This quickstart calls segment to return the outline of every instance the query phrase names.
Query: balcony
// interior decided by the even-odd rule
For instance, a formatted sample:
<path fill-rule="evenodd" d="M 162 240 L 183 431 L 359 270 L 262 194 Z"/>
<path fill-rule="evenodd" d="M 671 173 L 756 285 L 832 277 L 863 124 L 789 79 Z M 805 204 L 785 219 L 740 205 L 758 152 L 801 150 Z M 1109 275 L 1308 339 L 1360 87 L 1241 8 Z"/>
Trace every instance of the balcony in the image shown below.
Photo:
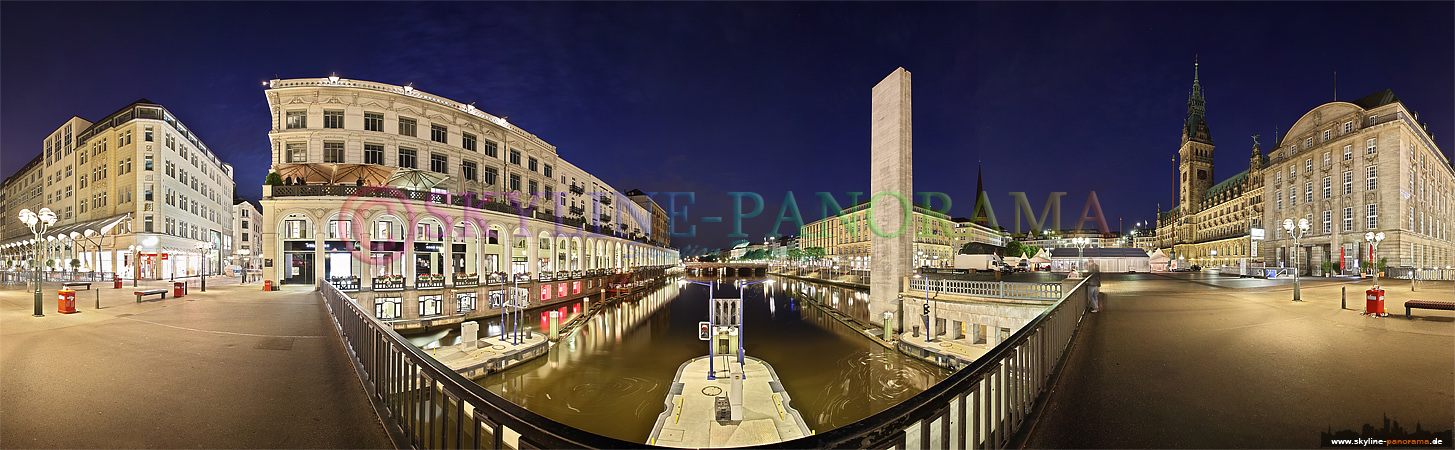
<path fill-rule="evenodd" d="M 450 203 L 449 194 L 436 192 L 411 190 L 388 187 L 365 186 L 329 185 L 304 185 L 302 186 L 271 186 L 271 197 L 328 196 L 383 198 L 392 198 L 422 201 L 443 204 Z"/>
<path fill-rule="evenodd" d="M 404 288 L 403 276 L 394 275 L 396 276 L 381 276 L 373 277 L 371 288 L 374 291 L 402 291 Z"/>
<path fill-rule="evenodd" d="M 612 197 L 608 196 L 604 196 L 600 198 L 600 204 L 608 206 L 612 205 Z"/>
<path fill-rule="evenodd" d="M 361 282 L 359 277 L 355 276 L 350 276 L 346 277 L 331 277 L 327 278 L 327 282 L 342 292 L 358 292 L 361 288 Z"/>
<path fill-rule="evenodd" d="M 444 278 L 443 274 L 423 274 L 417 276 L 415 286 L 416 289 L 439 289 L 444 287 Z"/>
<path fill-rule="evenodd" d="M 571 193 L 579 195 L 584 194 L 585 190 L 584 185 L 571 184 L 568 189 Z"/>
<path fill-rule="evenodd" d="M 453 274 L 452 281 L 454 287 L 459 288 L 477 287 L 479 284 L 479 275 L 473 273 L 469 274 L 457 273 Z"/>

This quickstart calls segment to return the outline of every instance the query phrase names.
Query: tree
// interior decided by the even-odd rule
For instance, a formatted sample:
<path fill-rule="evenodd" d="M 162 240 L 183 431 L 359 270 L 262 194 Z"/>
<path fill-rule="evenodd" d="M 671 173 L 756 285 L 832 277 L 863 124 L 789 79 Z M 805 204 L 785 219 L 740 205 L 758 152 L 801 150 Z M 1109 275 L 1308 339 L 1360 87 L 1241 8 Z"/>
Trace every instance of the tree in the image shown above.
<path fill-rule="evenodd" d="M 787 251 L 787 258 L 791 260 L 797 260 L 803 258 L 803 254 L 804 254 L 803 250 L 796 248 Z"/>
<path fill-rule="evenodd" d="M 1039 248 L 1034 246 L 1024 245 L 1023 248 L 1024 257 L 1028 259 L 1034 257 L 1042 250 Z"/>
<path fill-rule="evenodd" d="M 1006 253 L 1002 257 L 1021 257 L 1025 251 L 1024 246 L 1021 242 L 1012 240 L 1006 244 Z"/>
<path fill-rule="evenodd" d="M 280 186 L 284 184 L 281 177 L 278 173 L 274 172 L 270 172 L 266 178 L 265 184 L 271 186 Z"/>

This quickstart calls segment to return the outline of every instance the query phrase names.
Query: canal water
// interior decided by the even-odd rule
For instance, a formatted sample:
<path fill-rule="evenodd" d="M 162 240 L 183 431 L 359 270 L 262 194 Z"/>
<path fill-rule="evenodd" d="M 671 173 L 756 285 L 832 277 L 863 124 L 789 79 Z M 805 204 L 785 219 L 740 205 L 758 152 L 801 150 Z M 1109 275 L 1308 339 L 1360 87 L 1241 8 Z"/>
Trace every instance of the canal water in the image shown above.
<path fill-rule="evenodd" d="M 475 380 L 501 396 L 545 416 L 582 430 L 634 442 L 646 442 L 678 367 L 688 359 L 707 354 L 707 342 L 697 339 L 697 322 L 707 320 L 710 287 L 673 282 L 635 299 L 613 303 L 546 355 L 507 370 Z M 856 316 L 867 316 L 867 299 L 854 291 L 774 277 L 776 283 L 749 285 L 744 292 L 744 347 L 747 354 L 768 361 L 775 369 L 810 429 L 824 431 L 857 421 L 913 396 L 947 376 L 947 371 L 882 347 L 836 320 L 805 296 L 812 295 L 832 307 L 836 298 L 841 310 Z M 719 285 L 711 295 L 721 298 L 740 296 L 734 282 L 764 279 L 716 278 Z"/>

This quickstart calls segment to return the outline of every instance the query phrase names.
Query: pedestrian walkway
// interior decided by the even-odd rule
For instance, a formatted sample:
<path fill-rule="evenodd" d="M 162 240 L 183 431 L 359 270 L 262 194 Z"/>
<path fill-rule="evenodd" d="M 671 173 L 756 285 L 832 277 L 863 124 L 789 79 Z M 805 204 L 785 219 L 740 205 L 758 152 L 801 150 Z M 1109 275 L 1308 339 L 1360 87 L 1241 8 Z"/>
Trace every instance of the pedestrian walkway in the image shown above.
<path fill-rule="evenodd" d="M 237 278 L 209 278 L 203 294 L 195 278 L 186 297 L 136 302 L 131 281 L 114 290 L 111 283 L 94 283 L 91 291 L 77 291 L 77 314 L 56 313 L 56 282 L 44 285 L 44 317 L 33 317 L 33 292 L 22 286 L 6 286 L 0 294 L 0 448 L 393 448 L 313 287 L 287 287 L 277 292 L 262 292 L 260 283 L 239 286 Z M 139 288 L 171 288 L 171 282 L 141 281 Z"/>
<path fill-rule="evenodd" d="M 1455 283 L 1422 281 L 1413 293 L 1407 280 L 1381 279 L 1391 315 L 1380 319 L 1361 315 L 1369 280 L 1304 278 L 1300 303 L 1292 302 L 1292 283 L 1266 281 L 1250 288 L 1210 288 L 1193 284 L 1192 275 L 1170 274 L 1160 278 L 1123 281 L 1108 275 L 1102 291 L 1106 298 L 1101 313 L 1088 317 L 1038 420 L 1032 426 L 1026 448 L 1303 448 L 1320 446 L 1320 431 L 1360 430 L 1365 423 L 1378 427 L 1385 416 L 1412 430 L 1417 422 L 1426 430 L 1447 431 L 1455 421 L 1455 391 L 1455 311 L 1416 310 L 1413 320 L 1404 318 L 1403 302 L 1412 299 L 1455 299 Z M 1348 293 L 1348 309 L 1341 309 L 1341 293 Z"/>

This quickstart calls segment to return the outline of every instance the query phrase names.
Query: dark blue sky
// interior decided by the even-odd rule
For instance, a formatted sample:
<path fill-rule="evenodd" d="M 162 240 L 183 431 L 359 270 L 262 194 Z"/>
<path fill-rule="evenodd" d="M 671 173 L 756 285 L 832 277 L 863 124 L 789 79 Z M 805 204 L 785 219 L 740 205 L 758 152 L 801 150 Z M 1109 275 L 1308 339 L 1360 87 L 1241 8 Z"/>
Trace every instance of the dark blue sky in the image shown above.
<path fill-rule="evenodd" d="M 1158 203 L 1168 209 L 1174 198 L 1174 163 L 1195 57 L 1199 55 L 1219 181 L 1246 168 L 1253 133 L 1267 146 L 1304 113 L 1334 98 L 1333 72 L 1338 71 L 1338 99 L 1349 100 L 1389 88 L 1426 121 L 1447 156 L 1455 133 L 1455 3 L 447 3 L 26 3 L 0 2 L 0 175 L 8 176 L 40 151 L 43 136 L 74 114 L 93 121 L 143 96 L 168 107 L 226 161 L 236 166 L 240 195 L 257 199 L 268 163 L 268 111 L 260 84 L 270 78 L 342 77 L 414 86 L 494 113 L 558 146 L 561 156 L 623 190 L 696 192 L 686 225 L 697 225 L 697 238 L 674 238 L 674 244 L 716 247 L 731 243 L 732 191 L 756 191 L 766 199 L 764 214 L 743 223 L 754 239 L 769 231 L 786 191 L 795 193 L 806 220 L 821 218 L 815 192 L 868 191 L 870 87 L 900 65 L 914 73 L 915 190 L 948 192 L 955 200 L 952 214 L 970 216 L 977 160 L 985 166 L 985 183 L 1002 224 L 1012 225 L 1011 191 L 1025 191 L 1038 212 L 1049 191 L 1068 191 L 1062 205 L 1063 227 L 1072 227 L 1089 191 L 1096 191 L 1110 225 L 1151 219 Z M 702 216 L 724 216 L 722 224 L 702 223 Z"/>

